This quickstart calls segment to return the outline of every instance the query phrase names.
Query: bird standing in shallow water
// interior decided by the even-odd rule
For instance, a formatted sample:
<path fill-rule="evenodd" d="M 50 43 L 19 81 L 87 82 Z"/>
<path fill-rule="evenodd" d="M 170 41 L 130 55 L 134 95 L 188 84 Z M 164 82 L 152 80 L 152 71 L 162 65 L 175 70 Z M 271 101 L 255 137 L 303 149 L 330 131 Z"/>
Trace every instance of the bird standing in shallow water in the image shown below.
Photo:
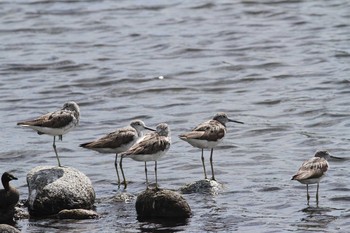
<path fill-rule="evenodd" d="M 12 180 L 17 180 L 17 178 L 11 174 L 7 172 L 6 172 L 2 175 L 1 179 L 4 189 L 0 189 L 0 212 L 3 213 L 7 212 L 11 209 L 13 209 L 19 200 L 19 193 L 16 188 L 13 187 L 8 183 Z"/>
<path fill-rule="evenodd" d="M 304 162 L 301 166 L 297 172 L 292 178 L 291 180 L 296 180 L 303 184 L 306 184 L 307 192 L 307 203 L 309 206 L 309 201 L 310 197 L 308 189 L 308 185 L 311 184 L 317 184 L 316 201 L 317 206 L 318 206 L 319 200 L 319 183 L 326 173 L 329 167 L 328 161 L 327 161 L 331 156 L 329 152 L 327 151 L 317 151 L 314 156 L 314 157 Z"/>
<path fill-rule="evenodd" d="M 143 130 L 148 129 L 146 130 L 156 131 L 146 126 L 144 122 L 140 120 L 135 120 L 130 123 L 130 126 L 119 129 L 104 136 L 103 137 L 91 142 L 81 144 L 80 147 L 81 147 L 97 151 L 101 153 L 116 153 L 115 160 L 115 167 L 117 175 L 118 181 L 118 188 L 120 185 L 120 179 L 118 169 L 118 154 L 127 150 L 139 139 L 143 136 Z"/>
<path fill-rule="evenodd" d="M 32 120 L 25 121 L 19 122 L 16 124 L 26 127 L 28 127 L 36 131 L 39 135 L 43 134 L 47 134 L 53 136 L 53 146 L 56 156 L 58 162 L 58 166 L 61 167 L 61 165 L 56 148 L 55 140 L 56 136 L 59 136 L 59 139 L 62 140 L 62 135 L 67 133 L 73 129 L 79 124 L 80 114 L 80 110 L 78 105 L 74 102 L 68 102 L 64 104 L 62 109 L 38 117 Z"/>
<path fill-rule="evenodd" d="M 223 139 L 226 133 L 226 122 L 233 122 L 243 124 L 245 123 L 238 121 L 227 118 L 229 117 L 225 113 L 221 112 L 215 115 L 212 120 L 207 121 L 199 125 L 189 132 L 179 135 L 179 138 L 187 142 L 193 146 L 202 149 L 201 158 L 204 172 L 205 180 L 207 177 L 204 160 L 203 151 L 204 148 L 208 148 L 211 149 L 210 161 L 212 173 L 212 180 L 215 180 L 213 165 L 213 150 Z"/>
<path fill-rule="evenodd" d="M 155 169 L 156 189 L 158 189 L 157 168 L 157 160 L 160 158 L 169 150 L 171 142 L 170 135 L 170 129 L 166 123 L 157 124 L 156 131 L 151 133 L 147 134 L 130 148 L 130 149 L 125 152 L 121 153 L 120 166 L 124 180 L 124 188 L 128 187 L 127 186 L 122 166 L 122 162 L 123 158 L 131 158 L 137 161 L 144 161 L 147 187 L 148 190 L 147 162 L 148 161 L 155 161 Z"/>

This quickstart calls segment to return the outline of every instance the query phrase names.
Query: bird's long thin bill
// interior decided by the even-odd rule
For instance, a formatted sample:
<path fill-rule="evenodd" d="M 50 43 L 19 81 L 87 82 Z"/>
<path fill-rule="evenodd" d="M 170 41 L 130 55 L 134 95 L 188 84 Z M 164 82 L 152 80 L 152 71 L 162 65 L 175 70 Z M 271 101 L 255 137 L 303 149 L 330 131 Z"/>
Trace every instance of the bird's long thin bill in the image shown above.
<path fill-rule="evenodd" d="M 235 122 L 236 123 L 243 124 L 245 123 L 240 121 L 234 120 L 229 119 L 230 122 Z"/>
<path fill-rule="evenodd" d="M 339 157 L 333 156 L 331 154 L 330 158 L 336 160 L 346 160 L 346 158 Z"/>
<path fill-rule="evenodd" d="M 151 131 L 155 131 L 157 130 L 147 127 L 144 128 Z"/>

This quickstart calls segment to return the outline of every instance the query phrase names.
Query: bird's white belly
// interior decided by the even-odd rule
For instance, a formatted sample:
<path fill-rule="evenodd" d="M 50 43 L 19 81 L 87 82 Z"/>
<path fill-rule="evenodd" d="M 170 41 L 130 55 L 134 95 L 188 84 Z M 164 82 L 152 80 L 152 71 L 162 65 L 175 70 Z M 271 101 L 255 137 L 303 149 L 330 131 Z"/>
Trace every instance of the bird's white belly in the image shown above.
<path fill-rule="evenodd" d="M 89 149 L 96 151 L 100 153 L 119 153 L 127 151 L 131 146 L 135 143 L 136 139 L 126 144 L 121 145 L 121 146 L 116 148 L 100 147 L 90 147 Z"/>
<path fill-rule="evenodd" d="M 200 140 L 196 139 L 187 139 L 186 141 L 193 146 L 199 148 L 210 148 L 210 149 L 215 147 L 224 139 L 222 139 L 215 141 Z"/>
<path fill-rule="evenodd" d="M 156 153 L 152 154 L 142 154 L 132 155 L 129 157 L 136 161 L 156 161 L 162 157 L 167 151 L 168 150 L 163 150 L 165 151 L 160 151 Z"/>
<path fill-rule="evenodd" d="M 308 179 L 302 180 L 298 180 L 300 183 L 305 184 L 316 184 L 320 182 L 320 180 L 325 176 L 323 176 L 319 178 Z"/>
<path fill-rule="evenodd" d="M 23 125 L 25 126 L 33 129 L 41 133 L 46 134 L 53 136 L 57 136 L 66 134 L 67 133 L 73 129 L 76 125 L 73 121 L 67 125 L 61 128 L 51 128 L 47 127 L 33 126 Z"/>
<path fill-rule="evenodd" d="M 96 151 L 100 153 L 117 153 L 114 148 L 88 148 L 95 151 Z"/>

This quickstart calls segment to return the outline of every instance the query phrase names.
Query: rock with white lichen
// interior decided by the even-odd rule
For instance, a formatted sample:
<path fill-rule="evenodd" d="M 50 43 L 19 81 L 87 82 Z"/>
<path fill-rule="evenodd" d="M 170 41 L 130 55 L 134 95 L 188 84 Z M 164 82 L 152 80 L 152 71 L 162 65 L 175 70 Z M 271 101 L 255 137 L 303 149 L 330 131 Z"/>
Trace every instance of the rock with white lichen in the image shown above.
<path fill-rule="evenodd" d="M 76 169 L 68 167 L 40 166 L 31 170 L 27 175 L 27 180 L 29 191 L 28 207 L 30 215 L 37 216 L 41 216 L 57 214 L 60 211 L 66 209 L 90 209 L 93 207 L 95 199 L 95 192 L 89 178 L 85 175 Z"/>
<path fill-rule="evenodd" d="M 215 195 L 219 193 L 219 192 L 223 190 L 223 185 L 214 180 L 204 179 L 205 180 L 201 180 L 185 185 L 185 186 L 180 188 L 180 191 L 185 194 L 196 193 L 205 193 Z"/>

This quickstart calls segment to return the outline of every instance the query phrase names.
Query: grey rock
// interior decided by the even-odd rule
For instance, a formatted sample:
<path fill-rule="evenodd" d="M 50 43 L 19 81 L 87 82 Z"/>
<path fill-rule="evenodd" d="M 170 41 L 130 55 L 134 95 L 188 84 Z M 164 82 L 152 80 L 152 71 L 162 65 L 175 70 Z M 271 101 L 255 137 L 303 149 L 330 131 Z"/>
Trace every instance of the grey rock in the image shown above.
<path fill-rule="evenodd" d="M 58 218 L 63 219 L 89 219 L 98 218 L 99 216 L 96 212 L 92 210 L 80 209 L 73 209 L 71 210 L 63 210 L 58 213 Z"/>
<path fill-rule="evenodd" d="M 136 209 L 138 217 L 142 219 L 149 218 L 175 218 L 179 219 L 183 218 L 187 218 L 191 216 L 191 209 L 187 202 L 181 195 L 176 192 L 170 190 L 160 189 L 147 189 L 138 196 L 136 202 Z"/>
<path fill-rule="evenodd" d="M 89 178 L 85 175 L 76 169 L 68 167 L 40 166 L 31 170 L 27 175 L 27 180 L 29 191 L 28 209 L 31 215 L 36 216 L 51 215 L 56 214 L 60 211 L 66 209 L 92 209 L 95 199 L 95 192 Z"/>
<path fill-rule="evenodd" d="M 180 190 L 183 194 L 198 193 L 203 193 L 207 194 L 216 195 L 221 191 L 223 190 L 223 185 L 214 180 L 204 179 L 205 180 L 201 180 L 185 185 L 184 187 L 180 188 Z"/>
<path fill-rule="evenodd" d="M 3 233 L 20 233 L 20 231 L 14 227 L 11 226 L 6 224 L 0 224 L 0 232 Z"/>
<path fill-rule="evenodd" d="M 113 199 L 115 200 L 113 201 L 120 202 L 129 203 L 133 201 L 136 197 L 136 196 L 130 193 L 123 192 L 116 194 Z"/>
<path fill-rule="evenodd" d="M 20 206 L 22 207 L 17 207 L 16 205 L 14 219 L 16 220 L 25 219 L 29 219 L 30 216 L 27 208 Z"/>

